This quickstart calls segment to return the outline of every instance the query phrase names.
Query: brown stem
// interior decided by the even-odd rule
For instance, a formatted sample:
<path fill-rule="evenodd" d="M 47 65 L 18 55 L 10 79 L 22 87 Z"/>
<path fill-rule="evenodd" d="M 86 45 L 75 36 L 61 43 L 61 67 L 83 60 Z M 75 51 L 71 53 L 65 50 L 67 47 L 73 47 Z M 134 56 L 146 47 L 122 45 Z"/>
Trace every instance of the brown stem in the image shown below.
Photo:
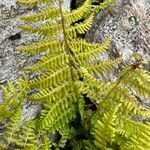
<path fill-rule="evenodd" d="M 58 0 L 59 2 L 59 8 L 61 17 L 61 21 L 63 32 L 64 39 L 65 47 L 66 50 L 69 55 L 70 52 L 67 40 L 65 28 L 65 23 L 62 11 L 62 0 Z"/>
<path fill-rule="evenodd" d="M 67 39 L 67 37 L 65 27 L 65 22 L 62 9 L 62 0 L 58 0 L 59 4 L 59 7 L 61 19 L 62 31 L 63 29 L 64 42 L 66 53 L 68 54 L 69 58 L 69 64 L 71 71 L 72 80 L 74 81 L 74 74 L 73 67 L 76 71 L 77 69 L 77 73 L 80 78 L 80 75 L 79 66 L 76 66 L 75 63 L 76 60 L 75 59 L 74 53 L 70 50 L 69 45 Z"/>

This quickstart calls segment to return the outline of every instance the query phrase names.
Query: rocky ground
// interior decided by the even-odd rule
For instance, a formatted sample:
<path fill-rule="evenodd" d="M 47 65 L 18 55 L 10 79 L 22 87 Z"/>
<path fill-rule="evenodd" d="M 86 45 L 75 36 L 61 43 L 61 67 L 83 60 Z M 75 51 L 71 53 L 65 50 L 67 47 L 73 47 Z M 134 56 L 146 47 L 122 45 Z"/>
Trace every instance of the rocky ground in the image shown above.
<path fill-rule="evenodd" d="M 97 14 L 92 28 L 86 35 L 86 39 L 92 42 L 100 42 L 104 40 L 109 35 L 112 39 L 112 44 L 111 48 L 107 54 L 112 58 L 122 55 L 125 64 L 130 61 L 130 56 L 133 52 L 137 52 L 141 53 L 144 59 L 150 60 L 150 39 L 149 35 L 150 27 L 149 23 L 150 23 L 150 0 L 117 0 L 116 4 L 113 5 Z M 17 27 L 23 23 L 18 19 L 17 19 L 19 15 L 32 12 L 31 10 L 21 6 L 21 7 L 16 4 L 16 0 L 1 0 L 0 3 L 0 84 L 5 84 L 6 79 L 12 80 L 16 79 L 20 74 L 22 74 L 21 70 L 26 63 L 27 59 L 23 56 L 19 54 L 19 56 L 15 51 L 15 46 L 29 42 L 37 39 L 38 37 L 34 35 L 29 35 L 24 33 Z M 25 118 L 34 113 L 38 106 L 32 105 L 29 107 L 30 104 L 26 104 L 24 110 Z M 69 9 L 69 0 L 63 7 Z M 149 100 L 145 101 L 145 106 L 150 104 Z M 33 10 L 36 11 L 41 7 L 37 7 Z M 149 66 L 147 65 L 147 69 L 150 70 Z M 0 95 L 0 102 L 2 99 Z"/>

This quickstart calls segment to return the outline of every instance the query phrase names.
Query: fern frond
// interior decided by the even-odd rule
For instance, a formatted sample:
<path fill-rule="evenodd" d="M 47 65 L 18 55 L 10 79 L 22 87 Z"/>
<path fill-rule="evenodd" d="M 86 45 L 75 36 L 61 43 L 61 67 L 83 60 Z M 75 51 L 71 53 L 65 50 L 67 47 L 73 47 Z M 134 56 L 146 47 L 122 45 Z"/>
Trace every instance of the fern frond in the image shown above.
<path fill-rule="evenodd" d="M 29 25 L 24 25 L 19 27 L 21 28 L 21 29 L 27 32 L 32 33 L 37 33 L 38 31 L 39 30 L 34 27 Z"/>
<path fill-rule="evenodd" d="M 18 3 L 21 4 L 32 6 L 33 6 L 39 1 L 37 0 L 18 0 Z"/>
<path fill-rule="evenodd" d="M 2 104 L 0 106 L 0 121 L 4 120 L 4 119 L 8 118 L 13 114 L 15 110 L 21 103 L 23 99 L 23 98 L 26 94 L 29 87 L 28 86 L 27 80 L 23 78 L 20 78 L 18 81 L 14 82 L 9 82 L 9 80 L 6 87 L 2 86 L 1 89 L 2 87 L 2 92 L 4 96 L 4 100 Z"/>
<path fill-rule="evenodd" d="M 136 69 L 136 70 L 131 67 L 130 71 L 131 73 L 131 77 L 126 80 L 125 78 L 123 81 L 123 82 L 126 86 L 130 87 L 133 91 L 134 89 L 137 94 L 146 98 L 149 98 L 150 96 L 150 77 L 147 72 L 146 70 L 138 69 Z M 123 73 L 125 70 L 127 69 L 123 70 Z"/>
<path fill-rule="evenodd" d="M 78 23 L 76 26 L 72 26 L 66 29 L 66 33 L 67 35 L 70 39 L 75 38 L 77 37 L 77 33 L 82 34 L 83 34 L 88 30 L 90 30 L 88 29 L 92 26 L 93 20 L 93 16 L 94 18 L 93 13 L 91 16 L 82 23 Z"/>
<path fill-rule="evenodd" d="M 52 144 L 50 140 L 46 135 L 42 135 L 41 137 L 42 141 L 42 144 L 40 146 L 40 150 L 51 150 L 52 146 Z"/>
<path fill-rule="evenodd" d="M 91 3 L 91 0 L 86 0 L 82 6 L 77 9 L 72 11 L 72 12 L 64 14 L 65 24 L 66 22 L 68 26 L 69 25 L 82 18 L 83 16 L 88 10 Z"/>
<path fill-rule="evenodd" d="M 93 141 L 87 140 L 84 142 L 84 146 L 85 150 L 98 150 L 98 148 L 94 145 Z"/>
<path fill-rule="evenodd" d="M 43 101 L 48 102 L 48 103 L 60 98 L 66 95 L 71 88 L 72 90 L 71 86 L 71 82 L 69 80 L 68 82 L 64 82 L 64 83 L 58 86 L 58 84 L 55 88 L 47 89 L 49 88 L 41 89 L 39 93 L 35 94 L 32 94 L 32 95 L 28 97 L 28 99 L 36 102 L 41 101 Z"/>
<path fill-rule="evenodd" d="M 60 23 L 56 23 L 46 22 L 45 24 L 39 25 L 36 27 L 35 27 L 32 25 L 26 25 L 20 26 L 21 29 L 29 33 L 35 33 L 39 35 L 44 35 L 48 37 L 48 38 L 53 40 L 56 36 L 57 39 L 59 35 L 62 34 L 62 27 L 61 29 L 62 25 Z"/>
<path fill-rule="evenodd" d="M 38 34 L 41 34 L 46 35 L 50 37 L 54 36 L 52 35 L 57 35 L 59 32 L 59 34 L 63 32 L 62 31 L 61 24 L 59 23 L 54 24 L 53 22 L 53 24 L 49 22 L 45 24 L 38 27 Z"/>
<path fill-rule="evenodd" d="M 6 144 L 4 144 L 1 140 L 0 145 L 0 149 L 2 150 L 6 149 Z"/>
<path fill-rule="evenodd" d="M 63 53 L 61 54 L 59 54 L 52 56 L 48 54 L 49 55 L 46 55 L 40 59 L 41 60 L 34 65 L 26 68 L 24 69 L 30 72 L 36 72 L 44 70 L 49 70 L 58 69 L 62 67 L 66 67 L 69 62 L 68 57 L 68 55 Z"/>
<path fill-rule="evenodd" d="M 75 109 L 73 105 L 72 107 L 72 103 L 76 101 L 76 100 L 75 96 L 71 95 L 73 96 L 68 96 L 67 98 L 65 97 L 62 99 L 61 99 L 52 106 L 51 107 L 47 105 L 45 109 L 41 111 L 41 126 L 42 130 L 46 130 L 46 131 L 48 130 L 53 133 L 57 130 L 64 127 L 65 123 L 68 123 L 68 121 L 75 117 Z"/>
<path fill-rule="evenodd" d="M 104 114 L 103 118 L 99 119 L 95 125 L 94 124 L 94 129 L 92 130 L 92 134 L 94 137 L 94 143 L 97 148 L 106 149 L 108 148 L 107 142 L 113 143 L 112 142 L 114 141 L 116 132 L 115 126 L 116 126 L 117 115 L 116 114 L 118 110 L 121 105 L 119 104 L 114 108 L 113 108 Z"/>
<path fill-rule="evenodd" d="M 97 48 L 94 48 L 88 51 L 88 48 L 87 51 L 78 53 L 76 56 L 76 59 L 77 61 L 80 65 L 85 64 L 88 62 L 91 62 L 89 60 L 93 59 L 92 58 L 100 56 L 101 53 L 105 51 L 109 48 L 109 45 L 110 41 L 108 40 L 106 40 L 104 44 L 103 44 Z"/>
<path fill-rule="evenodd" d="M 25 124 L 20 132 L 19 136 L 19 140 L 17 141 L 17 145 L 21 146 L 22 148 L 26 150 L 28 149 L 32 150 L 36 150 L 38 149 L 37 145 L 38 139 L 37 141 L 37 136 L 35 132 L 35 122 L 33 121 L 27 121 L 29 122 L 25 122 L 27 123 Z"/>
<path fill-rule="evenodd" d="M 109 82 L 105 81 L 101 81 L 101 82 L 97 79 L 93 77 L 93 76 L 89 74 L 87 69 L 83 68 L 82 67 L 81 73 L 82 71 L 84 81 L 83 83 L 79 83 L 79 87 L 80 87 L 79 89 L 82 94 L 87 94 L 88 97 L 92 99 L 96 100 L 97 104 L 98 103 L 102 100 L 102 96 L 103 98 L 113 86 L 113 84 Z"/>
<path fill-rule="evenodd" d="M 51 122 L 55 121 L 56 118 L 59 117 L 60 114 L 71 106 L 69 105 L 72 105 L 72 103 L 77 101 L 75 95 L 68 95 L 68 96 L 61 99 L 57 99 L 59 100 L 57 101 L 52 105 L 45 104 L 45 108 L 41 111 L 42 127 L 43 128 L 49 124 L 48 122 L 51 121 Z"/>
<path fill-rule="evenodd" d="M 99 11 L 108 7 L 112 4 L 113 4 L 117 1 L 115 0 L 107 0 L 105 1 L 99 5 L 92 5 L 92 12 L 99 12 Z"/>
<path fill-rule="evenodd" d="M 149 113 L 145 108 L 141 106 L 137 103 L 137 99 L 136 98 L 131 91 L 127 88 L 121 87 L 120 86 L 116 87 L 116 88 L 111 95 L 111 98 L 116 100 L 117 103 L 117 101 L 121 103 L 122 103 L 122 112 L 124 115 L 127 114 L 132 116 L 133 114 L 133 116 L 136 115 L 142 116 L 149 117 L 150 114 Z"/>
<path fill-rule="evenodd" d="M 121 143 L 121 149 L 124 150 L 122 149 L 126 150 L 129 149 L 142 150 L 146 150 L 150 149 L 150 144 L 149 146 L 150 140 L 150 127 L 147 123 L 147 125 L 143 123 L 139 122 L 132 121 L 126 118 L 121 118 L 120 121 L 120 127 L 122 131 L 123 129 L 123 136 L 127 136 L 125 137 L 128 138 L 127 142 Z"/>
<path fill-rule="evenodd" d="M 42 20 L 51 19 L 57 18 L 59 15 L 59 9 L 56 7 L 51 8 L 53 7 L 48 7 L 44 10 L 42 11 L 44 12 L 40 12 L 33 14 L 20 16 L 20 19 L 28 22 L 33 22 Z"/>
<path fill-rule="evenodd" d="M 18 108 L 10 119 L 9 123 L 7 125 L 4 130 L 3 138 L 5 142 L 5 146 L 7 149 L 9 145 L 12 144 L 16 143 L 18 139 L 18 132 L 20 131 L 21 123 L 21 117 L 22 117 L 21 115 L 22 111 L 21 113 L 21 108 Z"/>
<path fill-rule="evenodd" d="M 67 80 L 71 78 L 70 69 L 71 68 L 65 67 L 67 68 L 59 69 L 61 70 L 51 71 L 45 74 L 34 79 L 29 82 L 30 86 L 30 87 L 39 88 L 48 88 L 53 86 L 58 85 Z"/>
<path fill-rule="evenodd" d="M 19 46 L 15 49 L 18 51 L 21 51 L 23 53 L 32 54 L 36 54 L 41 52 L 46 51 L 50 49 L 51 54 L 52 53 L 61 52 L 62 50 L 62 42 L 60 41 L 53 41 L 50 39 L 44 39 L 43 41 L 37 42 L 31 45 Z"/>
<path fill-rule="evenodd" d="M 7 87 L 2 87 L 5 99 L 0 108 L 0 120 L 5 123 L 4 119 L 8 119 L 8 125 L 4 131 L 4 136 L 0 140 L 2 149 L 16 148 L 24 150 L 33 150 L 66 149 L 113 150 L 117 149 L 124 150 L 129 149 L 142 150 L 146 150 L 150 149 L 150 123 L 143 123 L 131 119 L 139 117 L 150 117 L 150 111 L 144 108 L 137 103 L 138 95 L 146 98 L 150 97 L 150 78 L 148 72 L 139 68 L 141 56 L 134 61 L 138 64 L 133 64 L 121 70 L 121 74 L 117 75 L 118 69 L 114 74 L 116 75 L 113 81 L 108 81 L 103 79 L 103 73 L 112 70 L 120 63 L 120 59 L 113 60 L 109 61 L 105 60 L 100 61 L 100 55 L 108 49 L 110 45 L 110 39 L 107 38 L 103 44 L 93 43 L 88 43 L 86 40 L 80 39 L 80 35 L 84 34 L 91 28 L 93 21 L 95 12 L 112 4 L 116 0 L 108 0 L 98 6 L 93 4 L 99 0 L 85 0 L 82 6 L 70 12 L 64 11 L 62 7 L 64 1 L 60 0 L 56 2 L 52 0 L 19 0 L 20 3 L 28 5 L 32 7 L 40 3 L 48 3 L 41 6 L 46 8 L 36 13 L 21 16 L 20 18 L 30 24 L 20 27 L 25 31 L 38 34 L 40 35 L 40 41 L 27 45 L 17 47 L 16 50 L 28 55 L 36 55 L 41 58 L 37 63 L 32 66 L 28 66 L 24 69 L 31 79 L 19 82 L 8 82 Z M 16 115 L 21 112 L 16 112 L 17 109 L 21 110 L 21 103 L 23 99 L 35 102 L 42 102 L 42 108 L 35 118 L 21 124 L 21 115 Z M 97 75 L 101 75 L 100 79 L 96 79 Z M 58 7 L 52 7 L 53 4 L 60 6 Z M 31 73 L 37 75 L 32 78 Z M 58 136 L 55 140 L 56 132 Z M 94 109 L 90 107 L 92 105 Z M 81 139 L 78 139 L 80 135 Z"/>
<path fill-rule="evenodd" d="M 56 145 L 56 146 L 53 144 L 54 145 L 56 149 L 65 148 L 66 145 L 68 140 L 70 139 L 71 135 L 71 131 L 68 126 L 67 124 L 66 127 L 65 125 L 63 129 L 59 131 L 61 135 L 61 138 Z"/>
<path fill-rule="evenodd" d="M 89 72 L 94 72 L 92 73 L 99 74 L 104 73 L 110 70 L 114 70 L 112 69 L 115 68 L 120 63 L 120 59 L 116 59 L 114 60 L 100 61 L 94 62 L 90 64 L 89 64 L 87 68 Z"/>
<path fill-rule="evenodd" d="M 71 42 L 69 42 L 69 46 L 74 53 L 78 54 L 86 52 L 94 51 L 98 49 L 108 49 L 108 48 L 110 45 L 111 40 L 108 38 L 106 39 L 105 40 L 103 44 L 95 43 L 90 43 L 83 39 L 71 40 Z"/>
<path fill-rule="evenodd" d="M 45 35 L 52 39 L 54 39 L 53 35 L 54 36 L 58 38 L 58 35 L 61 34 L 62 34 L 62 26 L 60 22 L 52 23 L 52 21 L 48 21 L 45 23 L 39 24 L 38 26 L 28 25 L 24 25 L 20 26 L 21 29 L 27 32 L 31 33 L 35 33 L 41 35 Z"/>

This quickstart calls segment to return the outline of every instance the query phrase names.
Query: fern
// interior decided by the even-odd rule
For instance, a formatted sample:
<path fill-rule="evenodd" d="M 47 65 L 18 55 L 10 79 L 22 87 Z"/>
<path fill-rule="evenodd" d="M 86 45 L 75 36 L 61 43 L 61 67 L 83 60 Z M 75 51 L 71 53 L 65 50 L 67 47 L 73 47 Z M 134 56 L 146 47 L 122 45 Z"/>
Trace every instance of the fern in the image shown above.
<path fill-rule="evenodd" d="M 14 116 L 12 116 L 9 122 L 5 128 L 4 127 L 4 132 L 2 137 L 1 137 L 4 141 L 3 145 L 0 145 L 0 147 L 2 147 L 4 149 L 8 149 L 10 145 L 15 143 L 17 142 L 18 134 L 19 130 L 20 132 L 21 122 L 21 116 L 22 118 L 21 113 L 21 108 L 20 108 L 16 110 L 14 114 Z"/>
<path fill-rule="evenodd" d="M 30 121 L 26 123 L 25 124 L 22 128 L 19 135 L 19 140 L 17 141 L 17 145 L 21 147 L 23 147 L 21 148 L 28 150 L 26 149 L 34 150 L 38 149 L 37 142 L 38 142 L 37 137 L 35 130 L 35 123 L 34 121 Z"/>
<path fill-rule="evenodd" d="M 28 81 L 26 79 L 22 78 L 21 77 L 18 81 L 14 82 L 9 82 L 8 80 L 7 85 L 7 86 L 3 87 L 5 86 L 0 87 L 2 88 L 3 96 L 4 94 L 4 99 L 1 105 L 0 106 L 0 121 L 2 121 L 8 118 L 12 115 L 13 115 L 14 111 L 18 108 L 17 107 L 21 106 L 21 104 L 23 100 L 23 99 L 26 95 L 28 87 L 28 83 L 27 83 Z"/>
<path fill-rule="evenodd" d="M 117 106 L 111 110 L 107 113 L 106 112 L 101 120 L 102 121 L 98 120 L 97 119 L 97 123 L 94 126 L 93 133 L 91 134 L 94 134 L 94 139 L 95 137 L 94 143 L 97 148 L 106 149 L 107 149 L 107 143 L 110 142 L 108 143 L 113 143 L 115 136 L 116 129 L 115 131 L 115 129 L 117 116 L 116 114 L 120 105 L 119 103 L 118 106 Z"/>
<path fill-rule="evenodd" d="M 40 144 L 40 149 L 43 150 L 51 150 L 52 145 L 50 140 L 49 139 L 46 135 L 42 135 L 41 139 L 42 141 L 41 146 Z"/>
<path fill-rule="evenodd" d="M 1 124 L 5 121 L 7 121 L 1 141 L 1 145 L 2 149 L 8 149 L 10 145 L 15 149 L 31 150 L 68 149 L 107 149 L 120 149 L 122 150 L 129 149 L 141 150 L 150 149 L 149 141 L 150 129 L 150 124 L 137 121 L 132 118 L 144 117 L 147 119 L 150 115 L 149 111 L 138 103 L 137 97 L 150 98 L 150 78 L 147 71 L 140 68 L 141 62 L 136 62 L 125 67 L 118 72 L 114 72 L 116 67 L 120 66 L 121 58 L 113 60 L 100 60 L 99 56 L 109 48 L 111 41 L 108 37 L 103 43 L 90 43 L 80 37 L 79 34 L 85 34 L 92 26 L 94 18 L 96 12 L 111 5 L 116 0 L 108 0 L 98 5 L 93 5 L 93 0 L 87 0 L 78 8 L 70 12 L 62 10 L 62 1 L 58 0 L 55 7 L 52 6 L 53 0 L 19 0 L 18 3 L 31 7 L 41 3 L 46 3 L 45 8 L 39 12 L 28 15 L 24 15 L 19 17 L 28 24 L 21 27 L 26 32 L 44 35 L 42 39 L 34 43 L 17 47 L 16 50 L 26 55 L 37 55 L 41 56 L 40 60 L 36 63 L 30 66 L 26 66 L 24 70 L 27 76 L 31 74 L 38 75 L 33 78 L 21 79 L 15 82 L 8 82 L 7 86 L 2 88 L 5 99 L 0 108 L 0 118 Z M 21 109 L 22 103 L 25 99 L 34 103 L 42 103 L 42 107 L 36 118 L 30 120 L 22 123 Z M 112 73 L 116 75 L 116 79 L 112 81 L 102 78 L 106 73 Z M 34 25 L 35 22 L 39 22 L 37 26 Z M 60 134 L 60 138 L 56 137 Z"/>

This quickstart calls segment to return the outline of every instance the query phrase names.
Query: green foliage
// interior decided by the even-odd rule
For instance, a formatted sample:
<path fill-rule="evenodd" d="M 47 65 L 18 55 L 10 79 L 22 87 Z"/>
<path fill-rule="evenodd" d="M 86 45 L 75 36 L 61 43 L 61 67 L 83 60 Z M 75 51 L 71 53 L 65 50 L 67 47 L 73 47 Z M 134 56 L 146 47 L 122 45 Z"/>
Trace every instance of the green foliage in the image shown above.
<path fill-rule="evenodd" d="M 16 110 L 13 115 L 10 119 L 8 124 L 7 125 L 4 129 L 4 133 L 2 137 L 0 138 L 4 141 L 3 142 L 0 146 L 1 147 L 4 149 L 9 147 L 9 145 L 17 142 L 17 140 L 18 132 L 20 131 L 21 123 L 21 117 L 22 117 L 21 113 L 21 109 L 20 108 Z"/>
<path fill-rule="evenodd" d="M 28 87 L 28 83 L 27 79 L 23 78 L 20 78 L 19 80 L 15 82 L 11 82 L 9 81 L 7 82 L 7 86 L 1 86 L 2 91 L 4 96 L 4 100 L 2 104 L 0 106 L 0 121 L 2 121 L 10 117 L 11 117 L 11 114 L 12 116 L 15 110 L 16 112 L 17 106 L 18 108 L 21 104 L 23 100 L 23 99 L 26 95 Z"/>
<path fill-rule="evenodd" d="M 15 49 L 26 55 L 40 55 L 41 59 L 36 63 L 31 66 L 25 67 L 24 71 L 28 74 L 39 75 L 31 79 L 26 79 L 22 78 L 14 83 L 8 82 L 7 86 L 2 88 L 5 98 L 3 102 L 0 106 L 0 118 L 1 124 L 5 123 L 3 133 L 0 139 L 0 145 L 1 149 L 37 150 L 62 149 L 85 149 L 94 150 L 99 149 L 106 150 L 110 149 L 115 150 L 119 149 L 122 150 L 146 150 L 150 149 L 150 122 L 145 122 L 135 121 L 135 118 L 142 117 L 150 117 L 149 111 L 138 103 L 137 97 L 150 98 L 150 77 L 147 71 L 139 67 L 142 66 L 142 60 L 138 60 L 124 68 L 116 75 L 116 79 L 113 81 L 102 78 L 109 73 L 116 73 L 115 69 L 121 61 L 121 57 L 114 60 L 100 60 L 99 56 L 109 48 L 111 39 L 107 38 L 102 44 L 96 43 L 90 43 L 78 36 L 85 33 L 91 28 L 95 12 L 107 7 L 115 1 L 113 0 L 108 0 L 98 6 L 92 5 L 93 0 L 85 0 L 84 4 L 77 9 L 70 12 L 62 11 L 62 1 L 58 0 L 57 7 L 52 7 L 52 0 L 19 0 L 20 3 L 32 7 L 38 3 L 46 3 L 46 8 L 41 11 L 31 15 L 23 15 L 20 18 L 29 24 L 21 27 L 24 31 L 44 35 L 44 39 L 28 45 L 19 46 Z M 42 103 L 42 107 L 39 113 L 35 118 L 25 122 L 22 121 L 22 102 L 26 99 L 35 103 Z M 39 22 L 36 28 L 32 23 Z M 41 19 L 45 21 L 40 23 Z M 82 19 L 84 21 L 77 22 Z"/>

